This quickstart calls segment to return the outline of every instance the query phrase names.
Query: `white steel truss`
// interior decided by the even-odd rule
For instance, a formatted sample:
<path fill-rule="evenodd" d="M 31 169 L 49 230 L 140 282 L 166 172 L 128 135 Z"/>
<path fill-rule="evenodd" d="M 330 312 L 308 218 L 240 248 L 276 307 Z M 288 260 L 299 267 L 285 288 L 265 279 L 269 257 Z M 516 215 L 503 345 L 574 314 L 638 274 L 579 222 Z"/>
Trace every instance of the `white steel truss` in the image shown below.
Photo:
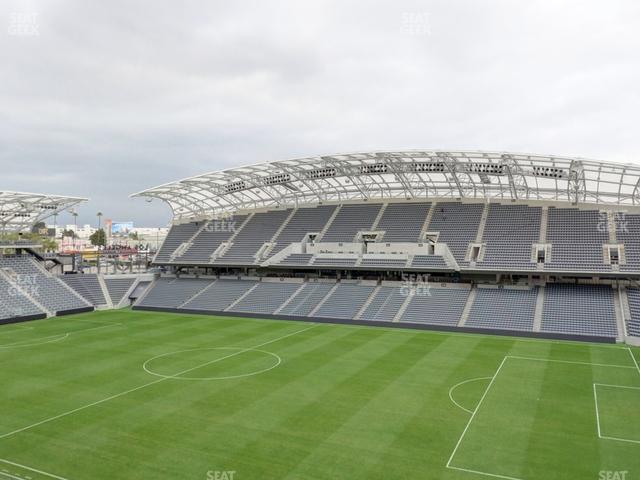
<path fill-rule="evenodd" d="M 27 230 L 39 222 L 47 218 L 63 211 L 68 210 L 74 206 L 87 201 L 87 199 L 83 198 L 45 194 L 5 191 L 0 191 L 0 233 L 20 231 Z"/>
<path fill-rule="evenodd" d="M 424 150 L 420 151 L 391 151 L 342 154 L 268 162 L 208 173 L 166 184 L 135 193 L 132 197 L 159 198 L 170 206 L 176 219 L 212 216 L 243 209 L 290 206 L 320 202 L 375 199 L 407 199 L 436 197 L 514 200 L 540 200 L 566 202 L 573 204 L 591 204 L 640 206 L 640 166 L 558 156 L 501 152 Z"/>

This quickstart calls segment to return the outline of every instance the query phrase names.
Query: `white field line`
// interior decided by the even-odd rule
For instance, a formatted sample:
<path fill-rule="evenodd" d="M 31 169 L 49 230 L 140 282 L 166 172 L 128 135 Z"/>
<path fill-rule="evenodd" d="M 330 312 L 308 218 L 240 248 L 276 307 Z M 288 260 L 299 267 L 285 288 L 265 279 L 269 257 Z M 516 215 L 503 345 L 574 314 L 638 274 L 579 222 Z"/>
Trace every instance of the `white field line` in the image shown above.
<path fill-rule="evenodd" d="M 13 475 L 7 471 L 0 471 L 0 475 L 4 476 L 5 477 L 17 480 L 27 480 L 23 477 L 20 477 Z"/>
<path fill-rule="evenodd" d="M 0 440 L 50 422 L 67 416 L 89 408 L 140 390 L 149 386 L 169 380 L 169 378 L 160 378 L 158 379 L 99 400 L 40 421 L 4 434 L 0 435 Z M 291 333 L 263 343 L 233 353 L 228 355 L 185 370 L 177 373 L 175 376 L 183 375 L 197 369 L 240 354 L 250 350 L 258 348 L 309 330 L 318 326 L 321 324 L 315 324 L 310 327 L 300 330 Z"/>
<path fill-rule="evenodd" d="M 615 437 L 605 436 L 601 436 L 600 438 L 602 439 L 618 441 L 623 442 L 638 444 L 640 444 L 640 440 L 627 439 Z"/>
<path fill-rule="evenodd" d="M 4 459 L 0 459 L 0 462 L 25 469 L 33 472 L 37 473 L 59 480 L 69 480 L 64 477 L 59 476 L 54 474 L 31 467 L 14 462 Z"/>
<path fill-rule="evenodd" d="M 628 350 L 637 369 L 639 374 L 640 374 L 640 366 L 639 366 L 634 354 L 633 355 L 633 350 L 632 352 L 631 348 L 627 347 Z"/>
<path fill-rule="evenodd" d="M 507 480 L 523 480 L 519 478 L 468 469 L 450 465 L 453 459 L 480 407 L 507 359 L 516 359 L 562 363 L 581 365 L 598 366 L 616 368 L 625 368 L 636 369 L 637 363 L 634 356 L 635 366 L 626 366 L 614 364 L 607 364 L 580 362 L 559 360 L 520 356 L 506 355 L 503 359 L 495 373 L 492 378 L 478 404 L 472 413 L 470 418 L 457 443 L 446 465 L 447 468 L 496 478 L 501 478 Z M 600 423 L 597 402 L 597 397 L 595 397 L 598 428 L 598 436 L 602 438 L 640 444 L 640 441 L 627 439 L 621 439 L 613 437 L 600 436 Z M 596 387 L 594 383 L 594 396 L 596 396 L 595 391 Z M 621 349 L 628 349 L 626 346 Z M 631 389 L 636 387 L 627 387 Z"/>
<path fill-rule="evenodd" d="M 594 382 L 593 387 L 594 399 L 595 405 L 596 417 L 597 429 L 598 437 L 602 439 L 601 431 L 601 427 L 599 413 L 598 405 L 597 392 L 596 384 Z"/>
<path fill-rule="evenodd" d="M 616 388 L 631 389 L 636 390 L 640 390 L 640 387 L 630 386 L 616 385 L 610 384 L 594 383 L 594 386 L 598 386 Z"/>
<path fill-rule="evenodd" d="M 598 402 L 597 391 L 597 387 L 620 388 L 625 389 L 640 390 L 640 387 L 625 386 L 619 385 L 604 384 L 598 383 L 593 383 L 593 388 L 596 414 L 598 437 L 604 439 L 624 442 L 631 443 L 640 444 L 640 440 L 629 439 L 604 435 L 602 435 L 601 430 L 601 426 L 600 422 Z"/>
<path fill-rule="evenodd" d="M 491 378 L 490 382 L 468 421 L 446 465 L 448 469 L 449 468 L 454 457 L 461 443 L 478 411 L 490 389 L 494 383 L 496 378 L 506 361 L 508 357 L 505 356 L 494 374 Z"/>
<path fill-rule="evenodd" d="M 0 349 L 19 348 L 32 346 L 36 346 L 61 341 L 65 339 L 69 336 L 69 333 L 62 333 L 60 334 L 54 335 L 36 338 L 37 339 L 28 339 L 13 343 L 0 345 Z M 51 340 L 45 340 L 47 339 L 53 339 Z M 30 343 L 24 343 L 26 342 L 32 342 Z M 46 341 L 39 341 L 44 340 Z"/>
<path fill-rule="evenodd" d="M 516 477 L 512 477 L 503 475 L 488 473 L 464 468 L 452 466 L 448 466 L 447 468 L 476 474 L 481 475 L 483 475 L 495 478 L 499 478 L 509 480 L 523 480 L 521 479 Z"/>
<path fill-rule="evenodd" d="M 576 361 L 572 361 L 551 359 L 546 359 L 533 357 L 517 356 L 510 355 L 506 357 L 508 358 L 537 361 L 559 363 L 574 364 L 578 365 L 607 367 L 618 368 L 635 369 L 635 367 L 626 365 L 610 364 L 593 363 Z"/>
<path fill-rule="evenodd" d="M 37 337 L 33 339 L 27 339 L 12 343 L 0 345 L 0 349 L 19 348 L 33 346 L 37 346 L 45 344 L 58 342 L 64 340 L 72 335 L 104 328 L 108 328 L 114 326 L 123 325 L 120 323 L 115 324 L 104 325 L 77 330 L 69 332 L 41 337 Z M 53 340 L 46 340 L 51 339 Z"/>
<path fill-rule="evenodd" d="M 470 414 L 474 413 L 456 402 L 452 395 L 453 391 L 458 387 L 467 383 L 474 382 L 474 381 L 491 379 L 493 377 L 477 377 L 460 382 L 449 389 L 449 397 L 452 402 L 453 403 L 458 407 L 466 412 Z"/>
<path fill-rule="evenodd" d="M 144 362 L 143 366 L 143 370 L 150 374 L 158 377 L 169 378 L 177 380 L 202 381 L 219 380 L 223 380 L 241 378 L 257 375 L 271 370 L 279 366 L 282 362 L 282 358 L 275 353 L 263 350 L 249 349 L 250 350 L 266 354 L 276 359 L 276 362 L 272 365 L 266 368 L 254 371 L 249 373 L 229 376 L 211 377 L 185 377 L 174 375 L 167 375 L 155 372 L 148 367 L 149 363 L 158 358 L 170 356 L 175 354 L 194 351 L 211 350 L 241 350 L 241 347 L 215 347 L 211 348 L 200 348 L 181 350 L 157 355 Z M 213 363 L 217 362 L 219 360 L 214 360 Z"/>

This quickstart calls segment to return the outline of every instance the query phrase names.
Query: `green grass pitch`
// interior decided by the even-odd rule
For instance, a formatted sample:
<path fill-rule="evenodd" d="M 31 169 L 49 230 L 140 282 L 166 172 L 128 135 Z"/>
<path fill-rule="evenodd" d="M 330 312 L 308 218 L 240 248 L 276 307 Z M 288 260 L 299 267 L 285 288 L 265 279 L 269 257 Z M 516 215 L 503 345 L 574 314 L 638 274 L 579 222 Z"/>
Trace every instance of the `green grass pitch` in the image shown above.
<path fill-rule="evenodd" d="M 301 322 L 186 315 L 120 310 L 56 318 L 0 327 L 1 384 L 0 449 L 0 478 L 42 480 L 161 479 L 458 479 L 467 480 L 497 478 L 525 480 L 623 478 L 640 479 L 640 370 L 637 365 L 638 351 L 620 346 Z"/>

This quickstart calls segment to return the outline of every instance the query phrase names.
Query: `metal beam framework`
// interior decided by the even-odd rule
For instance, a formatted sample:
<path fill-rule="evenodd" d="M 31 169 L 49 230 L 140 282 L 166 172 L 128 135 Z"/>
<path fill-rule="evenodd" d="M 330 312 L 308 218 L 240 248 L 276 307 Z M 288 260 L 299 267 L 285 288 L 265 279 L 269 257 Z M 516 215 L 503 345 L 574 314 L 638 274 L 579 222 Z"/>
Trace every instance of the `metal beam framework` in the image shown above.
<path fill-rule="evenodd" d="M 212 216 L 243 209 L 292 206 L 320 202 L 377 199 L 407 199 L 441 197 L 455 199 L 545 200 L 581 204 L 640 206 L 640 166 L 567 157 L 503 152 L 426 150 L 422 151 L 384 151 L 318 156 L 256 164 L 200 175 L 141 191 L 131 196 L 161 199 L 171 207 L 175 220 Z"/>
<path fill-rule="evenodd" d="M 12 232 L 28 230 L 39 222 L 49 217 L 57 214 L 63 211 L 68 210 L 74 206 L 87 201 L 86 198 L 73 197 L 56 195 L 43 194 L 7 191 L 0 191 L 0 233 Z"/>

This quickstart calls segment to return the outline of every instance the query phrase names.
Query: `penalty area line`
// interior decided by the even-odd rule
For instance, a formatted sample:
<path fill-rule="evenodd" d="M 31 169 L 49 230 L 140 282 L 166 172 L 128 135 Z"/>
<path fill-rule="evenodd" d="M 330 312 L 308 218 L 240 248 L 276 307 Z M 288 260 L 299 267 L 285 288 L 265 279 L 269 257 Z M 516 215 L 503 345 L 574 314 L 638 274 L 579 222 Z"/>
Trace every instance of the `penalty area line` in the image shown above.
<path fill-rule="evenodd" d="M 508 480 L 522 480 L 522 479 L 515 477 L 478 471 L 455 466 L 451 465 L 451 463 L 477 413 L 505 363 L 511 356 L 505 356 L 493 376 L 487 378 L 492 378 L 476 407 L 471 414 L 471 415 L 446 465 L 446 468 L 481 475 Z"/>
<path fill-rule="evenodd" d="M 494 374 L 491 378 L 491 380 L 476 407 L 473 411 L 470 418 L 457 443 L 446 465 L 448 469 L 451 467 L 451 463 L 469 428 L 476 415 L 488 393 L 495 381 L 498 375 L 506 361 L 508 357 L 505 356 Z"/>
<path fill-rule="evenodd" d="M 634 354 L 633 353 L 632 349 L 630 347 L 626 347 L 629 352 L 631 356 L 637 370 L 640 375 L 640 366 L 639 366 Z"/>

